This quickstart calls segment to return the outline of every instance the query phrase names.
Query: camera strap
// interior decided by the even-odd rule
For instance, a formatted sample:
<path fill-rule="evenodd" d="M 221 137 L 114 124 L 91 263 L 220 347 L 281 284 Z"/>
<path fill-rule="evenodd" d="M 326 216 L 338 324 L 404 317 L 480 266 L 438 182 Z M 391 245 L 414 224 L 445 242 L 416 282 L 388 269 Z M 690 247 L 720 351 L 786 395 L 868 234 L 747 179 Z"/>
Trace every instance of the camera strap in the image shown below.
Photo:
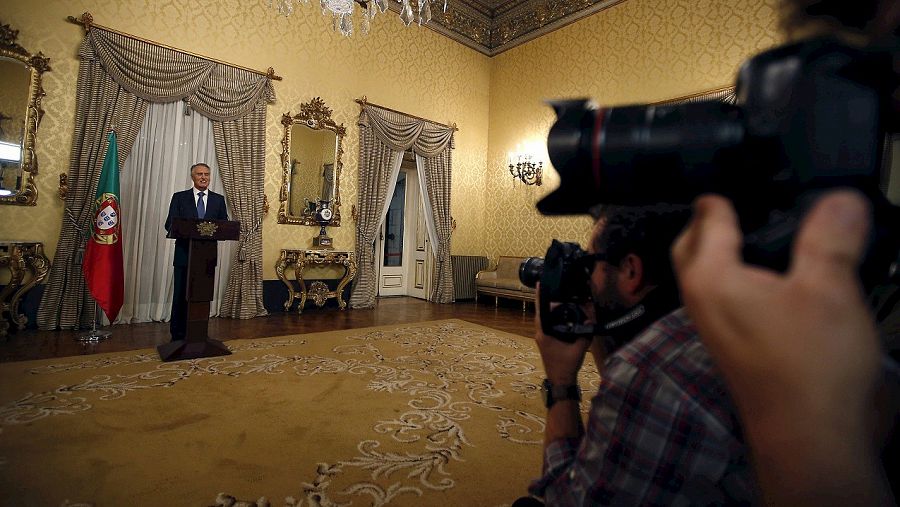
<path fill-rule="evenodd" d="M 649 292 L 639 303 L 619 313 L 608 315 L 602 315 L 603 321 L 596 325 L 596 334 L 602 337 L 607 353 L 612 353 L 623 345 L 631 340 L 656 321 L 681 306 L 680 297 L 676 286 L 670 287 L 658 287 Z M 598 317 L 602 316 L 598 312 Z"/>

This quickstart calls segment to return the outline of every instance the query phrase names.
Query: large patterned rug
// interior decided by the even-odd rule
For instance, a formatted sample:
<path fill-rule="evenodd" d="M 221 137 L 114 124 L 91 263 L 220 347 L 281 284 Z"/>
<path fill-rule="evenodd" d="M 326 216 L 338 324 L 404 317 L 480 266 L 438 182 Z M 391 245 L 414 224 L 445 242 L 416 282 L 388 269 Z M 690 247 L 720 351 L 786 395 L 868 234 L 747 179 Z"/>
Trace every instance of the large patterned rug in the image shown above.
<path fill-rule="evenodd" d="M 57 506 L 198 506 L 223 505 L 322 506 L 343 505 L 490 506 L 507 505 L 526 492 L 527 483 L 540 472 L 543 413 L 539 392 L 542 370 L 534 341 L 454 319 L 405 325 L 228 342 L 231 356 L 161 364 L 154 350 L 2 364 L 0 370 L 0 486 L 2 505 Z"/>

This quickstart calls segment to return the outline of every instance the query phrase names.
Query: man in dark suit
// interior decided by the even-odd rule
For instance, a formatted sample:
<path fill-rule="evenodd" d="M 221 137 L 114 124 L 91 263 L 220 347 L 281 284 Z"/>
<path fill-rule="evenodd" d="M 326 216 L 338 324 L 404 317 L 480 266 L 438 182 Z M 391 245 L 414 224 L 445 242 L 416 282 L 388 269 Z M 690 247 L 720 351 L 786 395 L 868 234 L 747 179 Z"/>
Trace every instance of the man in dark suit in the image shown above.
<path fill-rule="evenodd" d="M 191 178 L 193 182 L 193 188 L 174 193 L 171 200 L 165 224 L 165 229 L 169 234 L 174 218 L 203 218 L 213 220 L 228 220 L 224 196 L 208 190 L 210 179 L 210 167 L 204 163 L 196 163 L 191 168 Z M 187 320 L 187 308 L 186 293 L 189 247 L 189 240 L 181 239 L 176 239 L 173 265 L 174 269 L 174 292 L 170 324 L 170 331 L 173 341 L 185 339 Z"/>

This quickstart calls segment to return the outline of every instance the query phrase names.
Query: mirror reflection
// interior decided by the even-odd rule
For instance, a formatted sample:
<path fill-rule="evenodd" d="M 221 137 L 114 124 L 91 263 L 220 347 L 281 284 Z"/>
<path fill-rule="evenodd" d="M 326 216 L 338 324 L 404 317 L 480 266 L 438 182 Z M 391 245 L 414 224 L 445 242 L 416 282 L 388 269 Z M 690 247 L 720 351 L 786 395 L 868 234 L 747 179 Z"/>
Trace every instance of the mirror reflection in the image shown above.
<path fill-rule="evenodd" d="M 25 119 L 28 101 L 28 96 L 31 74 L 29 68 L 23 63 L 10 58 L 0 57 L 0 123 L 0 196 L 8 196 L 13 194 L 20 188 L 22 180 L 22 145 L 24 137 Z"/>
<path fill-rule="evenodd" d="M 301 105 L 300 112 L 292 117 L 290 113 L 283 114 L 282 120 L 285 130 L 282 146 L 283 181 L 280 196 L 281 203 L 278 216 L 278 223 L 320 226 L 316 215 L 317 209 L 325 202 L 334 214 L 328 226 L 340 226 L 340 183 L 342 144 L 345 128 L 331 120 L 331 110 L 317 97 Z"/>
<path fill-rule="evenodd" d="M 37 162 L 34 152 L 34 142 L 37 128 L 43 113 L 40 106 L 44 93 L 41 82 L 42 73 L 49 70 L 49 61 L 40 53 L 33 55 L 16 43 L 18 32 L 7 25 L 0 25 L 0 204 L 36 205 L 37 191 L 34 182 L 34 176 L 37 172 Z"/>
<path fill-rule="evenodd" d="M 289 211 L 291 215 L 300 216 L 305 212 L 314 211 L 318 200 L 330 202 L 334 197 L 334 177 L 337 148 L 337 136 L 335 132 L 327 130 L 315 130 L 305 125 L 297 124 L 291 128 L 291 149 L 289 193 L 290 197 Z"/>

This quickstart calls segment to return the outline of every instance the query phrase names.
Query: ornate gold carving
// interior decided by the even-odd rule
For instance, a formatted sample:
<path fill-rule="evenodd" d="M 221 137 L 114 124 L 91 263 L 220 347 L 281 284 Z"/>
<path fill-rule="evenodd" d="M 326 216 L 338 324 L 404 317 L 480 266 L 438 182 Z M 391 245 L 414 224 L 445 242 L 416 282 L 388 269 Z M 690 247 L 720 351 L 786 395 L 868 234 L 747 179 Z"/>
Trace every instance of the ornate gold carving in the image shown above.
<path fill-rule="evenodd" d="M 484 0 L 456 0 L 449 3 L 447 13 L 437 9 L 428 27 L 488 56 L 493 56 L 580 19 L 617 4 L 625 0 L 537 0 L 505 0 L 501 2 L 488 2 Z M 391 10 L 399 11 L 399 5 L 390 4 Z"/>
<path fill-rule="evenodd" d="M 341 222 L 340 206 L 341 202 L 340 193 L 340 180 L 342 169 L 343 141 L 347 131 L 343 124 L 338 124 L 331 118 L 332 110 L 328 108 L 320 97 L 315 97 L 309 102 L 301 104 L 299 113 L 292 116 L 290 112 L 282 114 L 281 123 L 284 127 L 281 158 L 283 179 L 279 194 L 280 204 L 277 219 L 278 223 L 319 226 L 314 210 L 304 209 L 300 215 L 293 215 L 289 212 L 290 198 L 291 163 L 291 146 L 292 126 L 299 124 L 315 130 L 326 130 L 334 132 L 337 140 L 334 167 L 334 191 L 331 207 L 333 216 L 328 225 L 332 227 L 339 227 Z"/>
<path fill-rule="evenodd" d="M 354 252 L 327 250 L 302 250 L 282 249 L 279 258 L 275 266 L 275 270 L 278 277 L 287 287 L 289 295 L 284 304 L 285 311 L 289 311 L 295 300 L 299 298 L 298 314 L 302 312 L 309 295 L 314 292 L 318 294 L 322 290 L 316 284 L 322 283 L 325 288 L 322 304 L 316 303 L 320 307 L 324 305 L 324 301 L 331 298 L 336 299 L 340 310 L 346 309 L 347 305 L 342 296 L 344 288 L 352 281 L 358 271 Z M 345 271 L 334 292 L 327 289 L 327 285 L 321 282 L 313 282 L 308 289 L 303 278 L 304 269 L 309 265 L 334 265 L 343 266 Z M 300 284 L 300 292 L 296 291 L 294 285 L 287 279 L 286 270 L 294 267 L 296 281 Z"/>
<path fill-rule="evenodd" d="M 295 119 L 304 121 L 309 125 L 315 128 L 318 123 L 334 123 L 331 117 L 333 110 L 327 107 L 324 102 L 320 97 L 314 97 L 311 101 L 300 106 L 300 112 L 295 117 Z"/>
<path fill-rule="evenodd" d="M 19 31 L 11 28 L 9 24 L 0 25 L 0 46 L 9 50 L 21 54 L 26 55 L 29 53 L 23 47 L 16 42 Z"/>
<path fill-rule="evenodd" d="M 0 25 L 0 56 L 18 61 L 27 67 L 30 72 L 30 77 L 24 124 L 24 133 L 21 142 L 22 153 L 21 166 L 23 178 L 21 184 L 12 195 L 0 197 L 0 204 L 7 204 L 31 206 L 36 205 L 38 193 L 35 183 L 35 177 L 38 173 L 38 162 L 35 150 L 35 143 L 36 133 L 44 113 L 41 105 L 45 92 L 42 86 L 42 74 L 50 69 L 49 60 L 40 52 L 33 55 L 16 42 L 18 35 L 18 30 L 14 30 L 8 25 Z"/>
<path fill-rule="evenodd" d="M 71 23 L 83 25 L 85 32 L 89 32 L 92 28 L 93 23 L 93 19 L 92 15 L 88 12 L 84 12 L 78 19 L 72 16 L 67 16 L 66 20 Z"/>
<path fill-rule="evenodd" d="M 218 226 L 217 224 L 210 222 L 202 222 L 197 224 L 197 230 L 201 236 L 208 237 L 212 237 L 216 233 Z"/>
<path fill-rule="evenodd" d="M 323 307 L 328 299 L 329 291 L 328 285 L 323 282 L 317 281 L 311 284 L 308 293 L 312 298 L 313 302 L 319 307 Z"/>
<path fill-rule="evenodd" d="M 67 173 L 60 173 L 59 178 L 59 186 L 58 195 L 61 200 L 65 201 L 68 191 L 68 180 Z"/>
<path fill-rule="evenodd" d="M 27 317 L 19 312 L 19 304 L 24 295 L 32 288 L 43 281 L 49 272 L 50 263 L 48 258 L 44 255 L 42 242 L 0 242 L 0 267 L 7 267 L 10 272 L 10 280 L 0 292 L 0 337 L 4 337 L 11 324 L 20 329 L 24 329 L 27 323 Z"/>

